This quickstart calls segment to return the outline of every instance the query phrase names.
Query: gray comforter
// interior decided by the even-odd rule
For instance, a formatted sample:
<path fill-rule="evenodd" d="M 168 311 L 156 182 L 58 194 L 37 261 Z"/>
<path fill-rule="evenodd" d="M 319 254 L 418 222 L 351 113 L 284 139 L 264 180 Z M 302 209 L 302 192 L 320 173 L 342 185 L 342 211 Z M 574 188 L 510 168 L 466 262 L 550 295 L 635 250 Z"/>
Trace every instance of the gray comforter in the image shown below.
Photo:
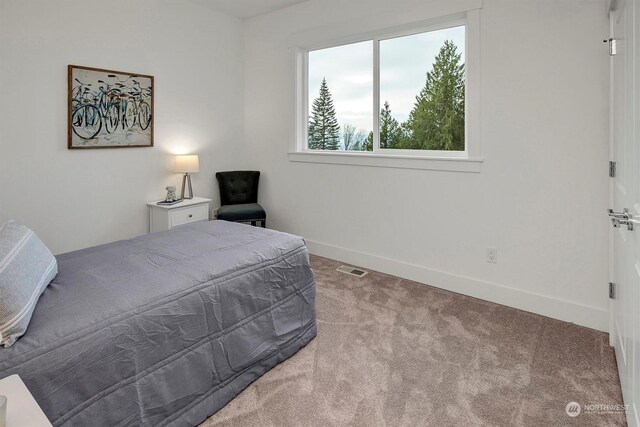
<path fill-rule="evenodd" d="M 300 237 L 269 230 L 221 221 L 210 221 L 57 256 L 60 273 L 45 291 L 37 305 L 27 332 L 12 348 L 0 350 L 0 377 L 18 373 L 54 425 L 100 426 L 115 425 L 195 425 L 219 409 L 257 378 L 307 344 L 316 334 L 315 303 L 315 284 L 305 244 Z"/>

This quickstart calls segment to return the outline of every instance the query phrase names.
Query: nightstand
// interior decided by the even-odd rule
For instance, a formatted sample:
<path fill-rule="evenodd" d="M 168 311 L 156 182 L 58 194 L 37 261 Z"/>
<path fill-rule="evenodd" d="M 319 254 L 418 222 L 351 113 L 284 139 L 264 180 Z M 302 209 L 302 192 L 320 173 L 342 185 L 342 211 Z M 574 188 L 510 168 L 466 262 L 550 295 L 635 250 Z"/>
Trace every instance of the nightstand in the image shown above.
<path fill-rule="evenodd" d="M 209 220 L 209 205 L 211 199 L 195 197 L 192 199 L 186 199 L 179 203 L 172 205 L 157 205 L 157 201 L 147 203 L 149 207 L 150 229 L 151 233 L 165 230 L 199 221 L 204 221 Z"/>
<path fill-rule="evenodd" d="M 12 375 L 0 380 L 0 395 L 7 396 L 6 427 L 28 426 L 39 427 L 50 427 L 51 424 L 21 379 L 18 375 Z"/>

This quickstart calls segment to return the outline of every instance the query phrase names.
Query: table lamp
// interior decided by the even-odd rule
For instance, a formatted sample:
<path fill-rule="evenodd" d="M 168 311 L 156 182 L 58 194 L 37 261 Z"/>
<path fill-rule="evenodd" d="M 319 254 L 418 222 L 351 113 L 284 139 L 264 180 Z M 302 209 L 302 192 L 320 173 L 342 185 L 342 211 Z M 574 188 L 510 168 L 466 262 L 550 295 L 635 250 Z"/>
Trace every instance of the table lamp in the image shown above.
<path fill-rule="evenodd" d="M 193 194 L 190 173 L 195 173 L 199 172 L 199 162 L 198 155 L 177 155 L 175 163 L 175 172 L 184 173 L 182 184 L 181 197 L 183 199 L 193 199 Z M 188 196 L 185 196 L 185 187 L 188 181 Z"/>

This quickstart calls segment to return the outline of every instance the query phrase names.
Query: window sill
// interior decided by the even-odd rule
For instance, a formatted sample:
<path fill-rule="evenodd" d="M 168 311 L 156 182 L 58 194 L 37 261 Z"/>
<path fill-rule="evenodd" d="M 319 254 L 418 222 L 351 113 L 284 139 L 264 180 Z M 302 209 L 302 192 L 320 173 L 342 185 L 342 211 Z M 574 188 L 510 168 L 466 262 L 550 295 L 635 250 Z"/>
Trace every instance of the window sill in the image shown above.
<path fill-rule="evenodd" d="M 432 157 L 408 155 L 394 155 L 386 154 L 335 152 L 313 152 L 306 151 L 302 152 L 288 152 L 289 161 L 312 163 L 318 163 L 348 165 L 411 169 L 434 170 L 464 172 L 469 173 L 479 173 L 481 169 L 482 159 L 457 158 L 453 157 Z"/>

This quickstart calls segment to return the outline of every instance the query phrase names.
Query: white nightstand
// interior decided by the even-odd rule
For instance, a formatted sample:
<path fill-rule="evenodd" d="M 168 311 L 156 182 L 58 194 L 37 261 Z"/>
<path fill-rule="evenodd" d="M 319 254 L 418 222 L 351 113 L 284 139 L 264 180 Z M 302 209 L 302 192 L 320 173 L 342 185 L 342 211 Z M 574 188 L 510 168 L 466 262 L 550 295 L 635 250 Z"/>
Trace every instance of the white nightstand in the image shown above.
<path fill-rule="evenodd" d="M 12 375 L 0 380 L 0 394 L 7 397 L 6 427 L 17 427 L 21 426 L 38 427 L 50 427 L 51 424 L 21 379 L 18 375 Z"/>
<path fill-rule="evenodd" d="M 193 199 L 189 199 L 173 205 L 157 205 L 157 201 L 147 203 L 149 207 L 150 227 L 150 232 L 155 232 L 165 230 L 199 221 L 209 220 L 209 205 L 211 199 L 195 197 Z"/>

